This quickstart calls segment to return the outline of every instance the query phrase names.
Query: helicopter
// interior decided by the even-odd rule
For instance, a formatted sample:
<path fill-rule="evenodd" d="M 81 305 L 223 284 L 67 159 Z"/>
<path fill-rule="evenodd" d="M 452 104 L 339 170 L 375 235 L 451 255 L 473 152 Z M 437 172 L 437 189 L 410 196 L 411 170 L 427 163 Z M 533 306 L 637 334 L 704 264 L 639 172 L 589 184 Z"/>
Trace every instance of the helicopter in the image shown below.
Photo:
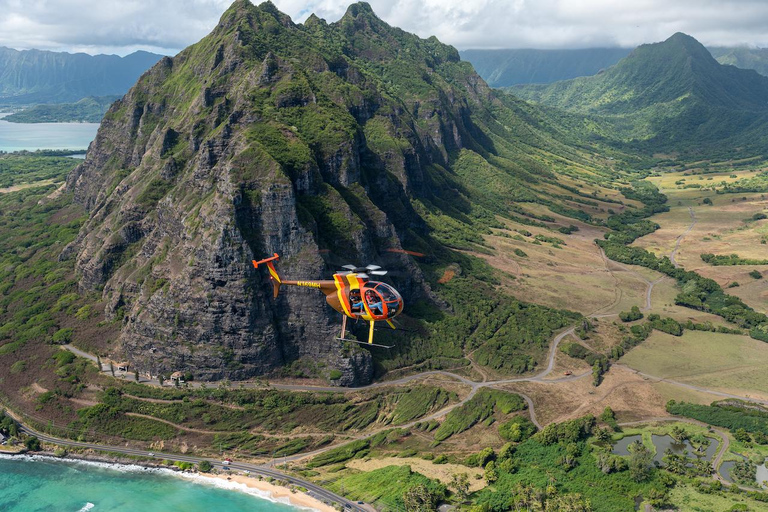
<path fill-rule="evenodd" d="M 255 269 L 266 263 L 273 286 L 274 298 L 278 297 L 281 285 L 291 285 L 318 289 L 324 293 L 328 304 L 343 315 L 341 334 L 336 340 L 365 344 L 365 342 L 345 338 L 347 329 L 347 318 L 370 322 L 367 345 L 390 349 L 394 347 L 373 343 L 375 321 L 385 321 L 392 329 L 396 328 L 392 320 L 403 311 L 404 303 L 400 294 L 391 286 L 383 282 L 370 280 L 370 275 L 383 276 L 388 272 L 375 265 L 368 265 L 364 267 L 357 267 L 353 265 L 343 265 L 344 270 L 335 273 L 332 280 L 282 280 L 274 265 L 279 259 L 279 255 L 275 252 L 273 256 L 259 261 L 252 260 Z"/>

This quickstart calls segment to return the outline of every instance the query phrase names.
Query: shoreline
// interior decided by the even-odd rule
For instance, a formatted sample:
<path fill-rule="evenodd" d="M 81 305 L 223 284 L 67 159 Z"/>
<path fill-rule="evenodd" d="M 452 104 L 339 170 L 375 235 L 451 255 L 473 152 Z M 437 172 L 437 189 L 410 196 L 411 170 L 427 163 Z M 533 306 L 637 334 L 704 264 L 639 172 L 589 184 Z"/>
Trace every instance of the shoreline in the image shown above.
<path fill-rule="evenodd" d="M 335 512 L 336 509 L 305 492 L 284 487 L 253 476 L 244 475 L 238 472 L 230 474 L 198 473 L 194 473 L 195 479 L 200 478 L 206 480 L 217 481 L 223 484 L 213 484 L 223 488 L 231 488 L 235 490 L 242 487 L 258 491 L 257 496 L 261 496 L 263 492 L 268 495 L 270 500 L 303 509 L 308 509 L 323 512 Z"/>
<path fill-rule="evenodd" d="M 319 512 L 335 512 L 335 508 L 305 492 L 271 483 L 256 476 L 244 475 L 239 472 L 225 473 L 204 473 L 196 471 L 186 471 L 176 470 L 164 465 L 96 454 L 86 455 L 80 453 L 57 457 L 50 452 L 24 453 L 11 453 L 0 450 L 0 459 L 25 459 L 33 461 L 62 462 L 79 463 L 124 472 L 154 472 L 183 479 L 196 484 L 212 486 L 226 490 L 244 493 L 257 498 L 305 510 L 311 510 Z"/>

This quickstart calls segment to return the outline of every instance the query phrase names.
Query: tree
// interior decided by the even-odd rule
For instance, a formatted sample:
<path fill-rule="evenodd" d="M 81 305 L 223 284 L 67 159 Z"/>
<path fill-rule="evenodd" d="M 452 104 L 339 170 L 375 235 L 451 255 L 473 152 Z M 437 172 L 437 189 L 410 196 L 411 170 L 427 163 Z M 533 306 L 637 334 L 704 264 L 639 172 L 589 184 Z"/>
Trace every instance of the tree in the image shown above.
<path fill-rule="evenodd" d="M 110 360 L 109 366 L 110 372 L 113 378 L 114 376 L 115 378 L 115 372 L 114 367 L 112 362 Z"/>
<path fill-rule="evenodd" d="M 203 460 L 198 463 L 198 470 L 201 472 L 210 472 L 213 466 L 210 462 L 206 460 Z"/>
<path fill-rule="evenodd" d="M 619 314 L 620 319 L 624 322 L 630 322 L 638 320 L 643 318 L 643 314 L 639 308 L 640 307 L 636 306 L 632 306 L 629 312 L 622 311 Z"/>
<path fill-rule="evenodd" d="M 459 501 L 463 501 L 467 499 L 468 495 L 469 487 L 469 478 L 467 473 L 453 473 L 451 481 L 449 486 L 454 492 Z"/>
<path fill-rule="evenodd" d="M 596 428 L 594 434 L 598 441 L 605 443 L 609 442 L 611 439 L 611 433 L 608 428 Z"/>
<path fill-rule="evenodd" d="M 140 381 L 139 374 L 138 370 L 135 370 L 134 375 L 136 383 Z"/>
<path fill-rule="evenodd" d="M 640 441 L 635 441 L 628 446 L 628 450 L 630 451 L 630 457 L 628 462 L 628 466 L 632 479 L 638 482 L 645 481 L 650 475 L 652 464 L 652 454 L 648 448 Z"/>
<path fill-rule="evenodd" d="M 561 461 L 567 471 L 575 467 L 578 463 L 577 459 L 580 454 L 580 450 L 578 445 L 574 443 L 570 443 L 566 446 L 565 453 L 561 459 Z"/>
<path fill-rule="evenodd" d="M 102 365 L 102 363 L 100 358 L 97 354 L 96 358 L 97 366 L 100 373 L 103 370 Z"/>
<path fill-rule="evenodd" d="M 751 442 L 751 437 L 749 433 L 744 429 L 740 428 L 733 432 L 734 438 L 738 441 L 743 443 L 747 443 Z"/>
<path fill-rule="evenodd" d="M 683 428 L 679 426 L 674 426 L 670 432 L 670 436 L 676 443 L 680 444 L 684 442 L 685 440 L 689 439 L 689 435 L 687 431 Z"/>
<path fill-rule="evenodd" d="M 485 467 L 485 471 L 484 476 L 487 484 L 491 484 L 495 482 L 499 477 L 495 462 L 492 460 L 487 463 Z"/>
<path fill-rule="evenodd" d="M 424 484 L 417 484 L 404 492 L 403 497 L 403 502 L 407 512 L 431 512 L 435 510 L 439 497 L 434 493 Z"/>
<path fill-rule="evenodd" d="M 28 450 L 33 451 L 39 451 L 41 447 L 41 446 L 40 442 L 38 438 L 34 436 L 29 436 L 24 442 L 25 445 Z"/>
<path fill-rule="evenodd" d="M 648 490 L 646 497 L 648 501 L 654 509 L 663 509 L 668 508 L 670 504 L 669 499 L 669 493 L 667 489 L 663 489 L 652 488 Z"/>
<path fill-rule="evenodd" d="M 165 378 L 164 377 L 162 374 L 159 374 L 158 377 L 159 385 L 162 387 L 164 383 Z"/>

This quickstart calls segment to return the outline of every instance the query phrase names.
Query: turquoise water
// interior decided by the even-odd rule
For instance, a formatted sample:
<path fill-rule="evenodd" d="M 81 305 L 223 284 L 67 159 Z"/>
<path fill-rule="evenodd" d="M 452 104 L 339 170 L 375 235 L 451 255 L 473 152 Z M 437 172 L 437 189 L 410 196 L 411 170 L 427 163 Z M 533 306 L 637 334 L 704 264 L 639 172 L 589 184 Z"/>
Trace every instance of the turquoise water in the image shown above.
<path fill-rule="evenodd" d="M 119 466 L 119 471 L 99 464 L 34 457 L 14 458 L 0 457 L 0 509 L 4 512 L 72 512 L 99 511 L 164 512 L 252 511 L 259 512 L 296 512 L 300 509 L 235 490 L 223 489 L 207 483 L 200 483 L 171 474 L 167 471 L 146 470 L 135 466 Z M 233 489 L 240 484 L 232 484 Z"/>
<path fill-rule="evenodd" d="M 99 123 L 10 123 L 1 119 L 9 114 L 0 113 L 0 151 L 12 152 L 21 150 L 58 149 L 85 150 L 96 135 Z"/>

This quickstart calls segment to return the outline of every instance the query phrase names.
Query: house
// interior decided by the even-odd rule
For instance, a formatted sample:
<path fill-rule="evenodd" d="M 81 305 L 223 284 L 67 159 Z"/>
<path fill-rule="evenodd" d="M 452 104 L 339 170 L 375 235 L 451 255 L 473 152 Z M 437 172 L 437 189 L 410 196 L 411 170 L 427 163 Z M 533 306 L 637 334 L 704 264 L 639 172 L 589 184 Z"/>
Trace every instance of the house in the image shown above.
<path fill-rule="evenodd" d="M 178 371 L 175 372 L 170 375 L 170 379 L 173 381 L 176 381 L 180 383 L 184 383 L 184 376 L 182 372 Z"/>
<path fill-rule="evenodd" d="M 118 371 L 125 372 L 126 372 L 129 370 L 130 364 L 129 362 L 120 362 L 122 363 L 118 363 L 117 367 Z"/>

